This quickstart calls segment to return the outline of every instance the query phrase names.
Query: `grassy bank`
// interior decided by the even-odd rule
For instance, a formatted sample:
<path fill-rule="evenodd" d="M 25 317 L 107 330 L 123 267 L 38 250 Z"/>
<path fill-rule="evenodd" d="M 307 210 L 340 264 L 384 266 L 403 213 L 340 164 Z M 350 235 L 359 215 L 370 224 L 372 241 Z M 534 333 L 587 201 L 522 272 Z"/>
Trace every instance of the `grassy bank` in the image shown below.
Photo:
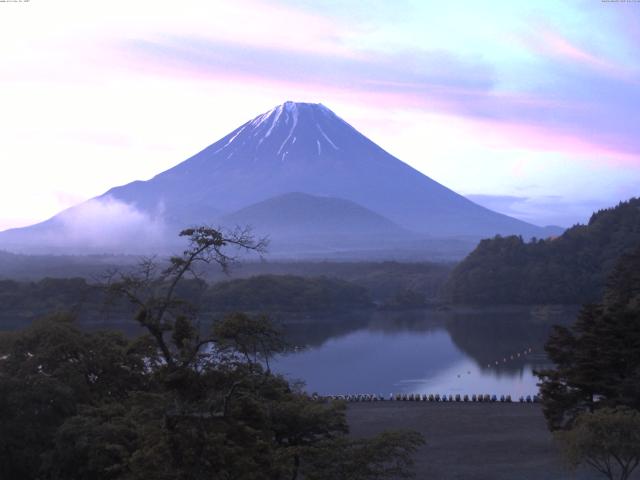
<path fill-rule="evenodd" d="M 565 479 L 588 480 L 602 478 L 586 470 L 573 475 L 563 467 L 552 438 L 546 427 L 540 406 L 533 404 L 519 404 L 391 402 L 381 402 L 348 404 L 348 421 L 354 436 L 366 436 L 388 429 L 413 429 L 423 433 L 427 443 L 416 455 L 416 479 L 531 480 L 548 480 Z M 639 474 L 632 478 L 640 478 Z"/>

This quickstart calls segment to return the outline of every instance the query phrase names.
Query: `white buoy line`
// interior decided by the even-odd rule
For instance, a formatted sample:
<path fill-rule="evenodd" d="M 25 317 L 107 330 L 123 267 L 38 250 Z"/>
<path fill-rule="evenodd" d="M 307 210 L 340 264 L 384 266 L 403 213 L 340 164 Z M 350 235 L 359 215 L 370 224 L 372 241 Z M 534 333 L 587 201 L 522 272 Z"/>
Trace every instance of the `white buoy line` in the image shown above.
<path fill-rule="evenodd" d="M 520 396 L 517 401 L 509 395 L 471 394 L 454 394 L 444 395 L 436 394 L 400 393 L 392 393 L 387 397 L 377 394 L 356 394 L 322 395 L 313 394 L 312 399 L 320 401 L 370 402 L 384 401 L 407 402 L 431 402 L 435 403 L 440 402 L 479 403 L 538 403 L 540 399 L 539 395 L 534 395 Z"/>

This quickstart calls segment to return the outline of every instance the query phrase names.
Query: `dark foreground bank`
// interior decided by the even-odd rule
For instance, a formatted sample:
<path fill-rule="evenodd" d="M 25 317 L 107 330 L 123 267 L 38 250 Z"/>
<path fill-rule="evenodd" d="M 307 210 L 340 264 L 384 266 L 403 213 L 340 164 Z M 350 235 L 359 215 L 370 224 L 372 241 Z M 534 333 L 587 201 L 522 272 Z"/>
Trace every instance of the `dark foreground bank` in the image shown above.
<path fill-rule="evenodd" d="M 347 415 L 352 434 L 356 436 L 367 436 L 388 429 L 414 429 L 425 435 L 426 444 L 415 456 L 416 479 L 446 479 L 503 480 L 509 479 L 532 480 L 577 479 L 582 480 L 604 478 L 583 469 L 574 475 L 564 468 L 551 436 L 546 427 L 540 406 L 534 404 L 438 403 L 388 402 L 381 402 L 349 404 Z M 631 478 L 639 479 L 638 473 Z"/>

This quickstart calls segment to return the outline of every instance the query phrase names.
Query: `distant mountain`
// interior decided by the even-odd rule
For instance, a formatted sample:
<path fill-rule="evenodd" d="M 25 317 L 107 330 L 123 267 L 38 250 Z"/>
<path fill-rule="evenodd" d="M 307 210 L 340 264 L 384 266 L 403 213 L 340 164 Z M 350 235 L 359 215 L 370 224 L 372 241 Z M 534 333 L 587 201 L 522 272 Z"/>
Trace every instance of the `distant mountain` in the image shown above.
<path fill-rule="evenodd" d="M 64 212 L 38 226 L 0 234 L 0 247 L 53 244 L 63 248 L 66 237 L 73 237 L 72 249 L 88 246 L 92 249 L 115 250 L 117 246 L 134 244 L 139 248 L 155 247 L 185 225 L 217 222 L 236 211 L 271 198 L 294 192 L 354 202 L 405 229 L 433 237 L 463 236 L 476 239 L 497 234 L 520 234 L 527 237 L 547 235 L 544 229 L 484 208 L 432 180 L 386 152 L 324 106 L 317 104 L 287 102 L 242 125 L 223 138 L 187 160 L 147 181 L 136 181 L 110 190 L 103 195 Z M 92 228 L 82 228 L 87 221 Z"/>
<path fill-rule="evenodd" d="M 594 213 L 587 225 L 577 225 L 567 230 L 560 237 L 528 243 L 518 236 L 500 237 L 484 241 L 453 270 L 446 287 L 446 295 L 451 302 L 465 304 L 579 304 L 597 301 L 601 297 L 607 277 L 620 257 L 640 247 L 640 198 L 634 198 L 615 207 Z"/>
<path fill-rule="evenodd" d="M 222 220 L 224 224 L 252 225 L 257 230 L 288 235 L 347 234 L 354 233 L 360 235 L 382 234 L 400 236 L 408 232 L 386 218 L 351 201 L 337 198 L 316 196 L 297 192 L 277 196 L 243 208 L 231 214 L 223 216 Z"/>
<path fill-rule="evenodd" d="M 349 248 L 353 249 L 390 248 L 396 245 L 403 245 L 420 236 L 400 227 L 384 217 L 351 201 L 332 197 L 322 197 L 296 192 L 281 195 L 256 203 L 224 216 L 220 220 L 221 225 L 234 226 L 250 225 L 255 232 L 268 232 L 271 241 L 270 250 L 293 249 L 303 253 L 305 249 L 319 250 Z"/>

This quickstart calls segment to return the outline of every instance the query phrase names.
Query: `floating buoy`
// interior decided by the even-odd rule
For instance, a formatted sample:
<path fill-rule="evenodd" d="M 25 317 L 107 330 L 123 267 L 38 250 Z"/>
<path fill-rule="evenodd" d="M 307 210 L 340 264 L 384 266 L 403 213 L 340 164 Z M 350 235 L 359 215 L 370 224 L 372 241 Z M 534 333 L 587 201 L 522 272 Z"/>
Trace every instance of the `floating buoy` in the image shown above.
<path fill-rule="evenodd" d="M 503 356 L 502 362 L 503 364 L 509 362 L 507 361 L 511 361 L 516 360 L 522 356 L 527 355 L 533 352 L 533 349 L 534 348 L 530 347 L 521 352 L 516 352 L 513 354 L 508 355 L 504 357 Z M 495 360 L 493 364 L 497 366 L 501 363 L 499 360 Z M 492 364 L 493 363 L 487 363 L 487 368 L 491 368 Z M 470 372 L 466 373 L 470 374 Z"/>

